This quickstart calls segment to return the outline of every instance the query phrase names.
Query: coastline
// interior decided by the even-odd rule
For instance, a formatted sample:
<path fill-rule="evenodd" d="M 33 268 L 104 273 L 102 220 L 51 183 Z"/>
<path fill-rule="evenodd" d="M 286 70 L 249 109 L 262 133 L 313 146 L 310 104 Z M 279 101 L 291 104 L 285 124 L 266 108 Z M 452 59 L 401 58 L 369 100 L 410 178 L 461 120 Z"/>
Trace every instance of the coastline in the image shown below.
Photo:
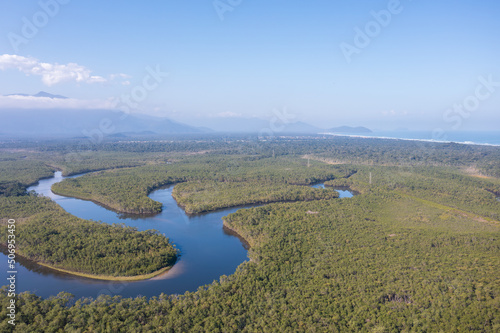
<path fill-rule="evenodd" d="M 432 143 L 452 143 L 466 145 L 472 145 L 487 146 L 500 147 L 500 144 L 485 143 L 469 141 L 441 140 L 430 139 L 412 138 L 406 138 L 383 136 L 375 136 L 375 133 L 373 136 L 367 135 L 355 134 L 351 134 L 333 133 L 326 132 L 322 133 L 317 133 L 321 135 L 326 135 L 344 137 L 368 139 L 394 140 L 413 141 Z"/>

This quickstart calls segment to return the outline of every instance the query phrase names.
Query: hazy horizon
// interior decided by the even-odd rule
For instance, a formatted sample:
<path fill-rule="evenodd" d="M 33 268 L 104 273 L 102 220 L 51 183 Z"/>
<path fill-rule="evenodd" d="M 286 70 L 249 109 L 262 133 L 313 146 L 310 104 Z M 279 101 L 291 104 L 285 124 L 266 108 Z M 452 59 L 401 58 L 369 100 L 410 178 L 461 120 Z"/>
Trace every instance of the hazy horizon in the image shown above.
<path fill-rule="evenodd" d="M 500 47 L 498 41 L 500 4 L 467 1 L 431 3 L 420 1 L 360 1 L 355 4 L 320 1 L 311 6 L 302 3 L 234 2 L 215 1 L 195 5 L 175 2 L 149 4 L 85 2 L 47 0 L 3 4 L 0 14 L 0 76 L 0 111 L 12 108 L 117 109 L 137 114 L 155 115 L 196 126 L 205 126 L 208 122 L 255 118 L 271 120 L 279 113 L 286 116 L 287 121 L 300 121 L 322 128 L 341 126 L 361 126 L 382 130 L 406 129 L 432 131 L 497 130 L 500 122 Z M 34 94 L 40 91 L 67 96 L 68 101 L 4 96 L 19 93 Z"/>

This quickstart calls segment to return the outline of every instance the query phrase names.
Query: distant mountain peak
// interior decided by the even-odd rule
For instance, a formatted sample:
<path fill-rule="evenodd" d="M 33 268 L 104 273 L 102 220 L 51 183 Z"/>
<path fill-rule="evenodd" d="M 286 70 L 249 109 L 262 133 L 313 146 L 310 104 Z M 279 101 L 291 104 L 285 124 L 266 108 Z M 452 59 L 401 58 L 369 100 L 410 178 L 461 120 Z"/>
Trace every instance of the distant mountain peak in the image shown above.
<path fill-rule="evenodd" d="M 56 136 L 60 135 L 78 137 L 84 136 L 92 138 L 95 132 L 94 128 L 98 128 L 105 118 L 112 126 L 112 130 L 99 132 L 101 136 L 124 137 L 184 134 L 195 134 L 208 133 L 207 129 L 202 129 L 173 121 L 167 118 L 151 117 L 146 118 L 132 114 L 124 118 L 122 113 L 115 110 L 87 109 L 74 109 L 70 112 L 64 108 L 44 109 L 29 108 L 31 109 L 1 109 L 2 132 L 18 136 L 27 135 L 31 136 L 44 135 Z"/>
<path fill-rule="evenodd" d="M 69 98 L 61 95 L 56 95 L 52 94 L 42 91 L 41 91 L 36 94 L 32 96 L 37 97 L 46 97 L 56 99 L 66 99 Z"/>
<path fill-rule="evenodd" d="M 41 91 L 36 94 L 32 95 L 28 94 L 20 93 L 5 95 L 8 96 L 15 96 L 34 97 L 42 97 L 56 99 L 67 99 L 69 98 L 61 95 L 56 95 L 52 94 L 42 91 Z"/>

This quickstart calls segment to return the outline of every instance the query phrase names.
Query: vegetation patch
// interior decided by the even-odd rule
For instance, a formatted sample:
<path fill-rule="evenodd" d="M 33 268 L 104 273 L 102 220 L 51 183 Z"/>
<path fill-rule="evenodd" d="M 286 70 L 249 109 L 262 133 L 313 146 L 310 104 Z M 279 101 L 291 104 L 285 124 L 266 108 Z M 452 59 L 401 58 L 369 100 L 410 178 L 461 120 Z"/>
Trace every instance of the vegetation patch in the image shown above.
<path fill-rule="evenodd" d="M 178 204 L 184 208 L 186 212 L 191 214 L 205 212 L 230 207 L 252 204 L 264 204 L 274 202 L 289 202 L 319 200 L 338 198 L 338 193 L 331 189 L 316 189 L 304 186 L 281 184 L 263 184 L 256 182 L 220 182 L 209 181 L 207 182 L 187 182 L 176 185 L 172 193 Z"/>
<path fill-rule="evenodd" d="M 224 224 L 249 241 L 251 261 L 241 264 L 235 273 L 184 295 L 161 295 L 150 299 L 101 296 L 97 299 L 74 300 L 66 292 L 47 300 L 26 292 L 15 297 L 20 316 L 15 329 L 22 332 L 64 331 L 163 332 L 239 331 L 244 332 L 498 332 L 500 328 L 500 225 L 500 204 L 494 196 L 499 192 L 500 149 L 496 147 L 335 138 L 330 140 L 277 140 L 272 142 L 232 141 L 227 140 L 175 143 L 115 143 L 103 145 L 102 151 L 125 152 L 145 157 L 146 165 L 103 172 L 82 177 L 68 188 L 106 201 L 119 200 L 125 207 L 145 204 L 141 201 L 153 189 L 163 184 L 178 183 L 179 199 L 208 204 L 208 209 L 236 203 L 241 199 L 226 198 L 226 193 L 253 198 L 262 197 L 269 187 L 283 189 L 282 195 L 295 186 L 329 180 L 331 186 L 347 186 L 362 193 L 348 200 L 330 199 L 269 204 L 236 212 L 225 217 Z M 0 211 L 21 221 L 19 229 L 33 250 L 33 257 L 43 255 L 54 263 L 66 256 L 70 262 L 86 268 L 88 257 L 116 269 L 125 260 L 119 255 L 134 256 L 146 246 L 159 253 L 149 263 L 152 272 L 166 240 L 153 232 L 139 233 L 135 230 L 80 220 L 66 214 L 49 200 L 25 195 L 0 198 Z M 100 243 L 128 244 L 108 259 L 100 250 Z M 4 288 L 0 295 L 0 316 L 6 316 L 9 299 Z M 74 239 L 95 231 L 106 236 L 99 240 L 85 239 L 80 244 Z M 152 162 L 150 153 L 175 155 L 175 159 Z M 463 172 L 467 167 L 473 167 L 490 178 L 478 178 Z M 301 158 L 306 154 L 339 164 L 333 165 Z M 0 331 L 12 331 L 3 320 Z M 67 244 L 63 248 L 54 248 L 55 241 Z M 188 155 L 198 151 L 210 151 L 206 154 Z M 8 181 L 23 181 L 11 177 Z M 46 247 L 39 239 L 51 245 Z"/>
<path fill-rule="evenodd" d="M 105 275 L 113 277 L 135 277 L 150 274 L 171 266 L 175 263 L 178 254 L 176 248 L 170 243 L 168 239 L 154 231 L 142 231 L 121 225 L 113 225 L 80 219 L 67 213 L 59 206 L 48 198 L 33 196 L 14 197 L 0 198 L 0 211 L 10 218 L 17 219 L 20 223 L 16 224 L 17 251 L 21 255 L 29 259 L 54 268 L 81 274 L 100 276 Z M 7 243 L 7 236 L 6 227 L 2 225 L 0 237 L 2 245 Z"/>

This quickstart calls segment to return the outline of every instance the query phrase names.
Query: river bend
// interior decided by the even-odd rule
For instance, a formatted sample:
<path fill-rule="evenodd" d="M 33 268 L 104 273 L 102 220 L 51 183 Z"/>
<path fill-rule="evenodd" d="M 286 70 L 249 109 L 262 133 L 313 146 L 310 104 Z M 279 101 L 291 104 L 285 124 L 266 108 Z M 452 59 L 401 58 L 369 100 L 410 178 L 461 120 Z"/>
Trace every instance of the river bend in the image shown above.
<path fill-rule="evenodd" d="M 166 235 L 181 250 L 181 256 L 171 270 L 164 274 L 149 280 L 127 282 L 104 281 L 74 276 L 43 267 L 27 260 L 17 257 L 17 279 L 16 286 L 17 292 L 30 291 L 44 298 L 57 295 L 61 291 L 69 292 L 77 297 L 96 297 L 101 294 L 120 295 L 124 297 L 157 296 L 161 294 L 182 294 L 188 291 L 195 291 L 201 286 L 211 283 L 222 275 L 232 275 L 238 266 L 248 259 L 246 244 L 223 228 L 222 217 L 243 208 L 241 207 L 232 208 L 191 216 L 187 215 L 177 204 L 172 195 L 173 185 L 153 192 L 148 197 L 163 204 L 163 210 L 160 214 L 150 217 L 128 217 L 109 210 L 90 201 L 56 195 L 51 190 L 52 185 L 65 179 L 60 172 L 56 172 L 53 178 L 41 180 L 38 184 L 27 189 L 51 198 L 69 213 L 81 218 L 110 223 L 121 223 L 142 230 L 155 229 Z M 3 272 L 7 272 L 7 257 L 5 253 L 0 253 L 0 266 Z M 349 191 L 339 191 L 341 198 L 353 196 Z M 313 187 L 322 187 L 321 183 Z"/>

